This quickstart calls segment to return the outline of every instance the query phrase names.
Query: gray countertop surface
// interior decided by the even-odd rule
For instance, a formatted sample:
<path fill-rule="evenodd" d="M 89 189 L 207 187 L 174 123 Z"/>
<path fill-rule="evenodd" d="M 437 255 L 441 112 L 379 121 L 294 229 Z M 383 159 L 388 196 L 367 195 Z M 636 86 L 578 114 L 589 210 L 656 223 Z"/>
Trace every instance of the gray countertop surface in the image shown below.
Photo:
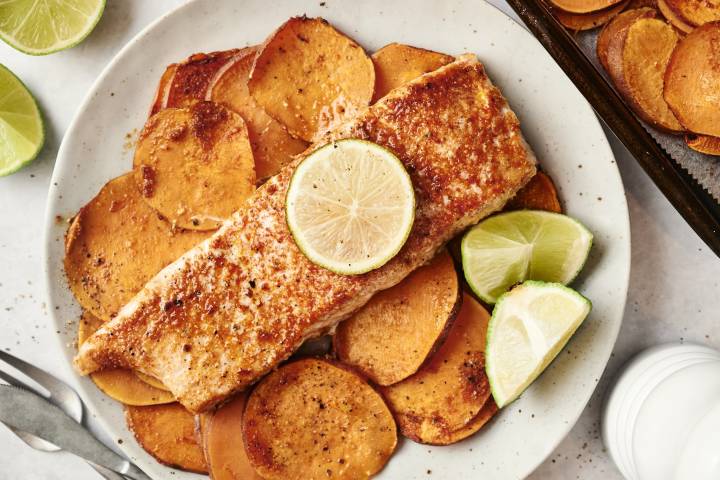
<path fill-rule="evenodd" d="M 102 20 L 86 41 L 76 48 L 45 57 L 28 57 L 0 42 L 0 62 L 17 74 L 35 94 L 46 117 L 48 140 L 43 153 L 30 167 L 0 181 L 0 347 L 61 376 L 71 375 L 52 338 L 56 333 L 50 322 L 44 297 L 41 265 L 45 203 L 54 161 L 61 139 L 85 94 L 101 70 L 124 44 L 146 25 L 182 2 L 178 0 L 109 0 Z M 576 479 L 609 480 L 622 478 L 605 451 L 600 436 L 600 413 L 604 393 L 621 366 L 636 353 L 651 345 L 672 341 L 694 341 L 720 348 L 720 260 L 705 246 L 652 183 L 625 149 L 608 131 L 626 189 L 632 227 L 632 270 L 624 323 L 605 374 L 587 408 L 571 432 L 547 460 L 530 478 L 566 480 Z M 31 450 L 5 429 L 0 426 L 0 480 L 93 479 L 99 478 L 83 461 L 64 453 L 44 453 Z M 503 0 L 490 0 L 509 14 L 510 10 Z M 434 472 L 429 478 L 443 478 L 441 472 Z"/>

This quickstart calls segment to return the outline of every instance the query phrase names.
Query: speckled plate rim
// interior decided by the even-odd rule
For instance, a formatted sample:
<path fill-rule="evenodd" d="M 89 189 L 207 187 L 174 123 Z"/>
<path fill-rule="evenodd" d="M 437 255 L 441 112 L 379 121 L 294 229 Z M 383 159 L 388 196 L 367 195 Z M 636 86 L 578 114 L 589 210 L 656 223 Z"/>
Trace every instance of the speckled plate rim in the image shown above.
<path fill-rule="evenodd" d="M 434 478 L 524 478 L 546 458 L 574 425 L 589 399 L 607 363 L 621 325 L 629 279 L 630 257 L 630 226 L 623 186 L 609 144 L 589 105 L 533 37 L 527 31 L 497 9 L 479 0 L 401 0 L 394 2 L 379 0 L 300 3 L 292 0 L 279 0 L 269 10 L 263 0 L 195 0 L 167 13 L 142 31 L 115 56 L 95 82 L 72 122 L 61 144 L 49 192 L 46 214 L 44 265 L 48 305 L 67 369 L 75 352 L 73 344 L 79 309 L 69 291 L 62 269 L 64 225 L 57 224 L 56 216 L 68 217 L 90 199 L 105 182 L 130 168 L 131 160 L 123 149 L 125 133 L 141 126 L 163 66 L 197 51 L 206 51 L 257 43 L 289 16 L 303 13 L 325 17 L 371 51 L 393 40 L 455 54 L 473 50 L 485 64 L 492 80 L 501 88 L 520 118 L 526 137 L 556 182 L 569 214 L 582 220 L 596 235 L 595 247 L 583 274 L 573 285 L 593 300 L 595 310 L 548 371 L 520 398 L 478 434 L 465 441 L 449 447 L 433 447 L 402 441 L 395 456 L 377 478 L 428 478 L 427 470 L 435 472 Z M 123 424 L 121 407 L 100 393 L 89 380 L 73 374 L 73 383 L 85 401 L 91 421 L 111 436 L 117 447 L 154 478 L 192 479 L 198 477 L 160 465 L 139 447 Z"/>

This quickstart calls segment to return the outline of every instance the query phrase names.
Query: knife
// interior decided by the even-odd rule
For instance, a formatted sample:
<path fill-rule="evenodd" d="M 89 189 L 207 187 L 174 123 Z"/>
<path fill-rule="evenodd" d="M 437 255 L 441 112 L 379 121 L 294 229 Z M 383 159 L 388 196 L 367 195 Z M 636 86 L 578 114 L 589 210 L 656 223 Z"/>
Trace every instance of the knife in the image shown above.
<path fill-rule="evenodd" d="M 15 429 L 29 433 L 52 443 L 65 450 L 96 464 L 122 474 L 128 478 L 135 480 L 152 480 L 133 464 L 110 449 L 103 444 L 81 425 L 77 423 L 60 409 L 43 398 L 22 388 L 9 385 L 0 385 L 0 422 L 4 423 Z"/>
<path fill-rule="evenodd" d="M 507 0 L 509 4 L 588 101 L 597 113 L 625 146 L 670 202 L 698 235 L 716 255 L 720 256 L 720 204 L 681 166 L 667 154 L 644 128 L 620 97 L 584 54 L 568 32 L 555 18 L 542 0 Z"/>

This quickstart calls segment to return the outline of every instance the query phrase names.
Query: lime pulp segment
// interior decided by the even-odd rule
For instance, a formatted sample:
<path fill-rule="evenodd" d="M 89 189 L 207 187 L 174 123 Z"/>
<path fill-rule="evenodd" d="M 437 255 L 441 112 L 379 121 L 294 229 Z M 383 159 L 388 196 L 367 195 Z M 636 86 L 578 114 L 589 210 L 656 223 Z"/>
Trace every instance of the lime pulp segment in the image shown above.
<path fill-rule="evenodd" d="M 44 129 L 40 112 L 34 98 L 18 78 L 4 66 L 0 65 L 0 176 L 8 175 L 18 170 L 33 160 L 39 152 L 44 142 Z"/>
<path fill-rule="evenodd" d="M 462 261 L 465 277 L 472 290 L 484 301 L 492 304 L 513 285 L 529 279 L 567 284 L 575 278 L 582 268 L 588 256 L 593 237 L 589 230 L 579 222 L 565 215 L 544 211 L 522 210 L 495 215 L 479 223 L 464 235 L 461 245 Z"/>
<path fill-rule="evenodd" d="M 0 0 L 0 38 L 13 47 L 25 53 L 33 55 L 44 55 L 75 46 L 91 32 L 101 17 L 105 4 L 105 0 Z"/>

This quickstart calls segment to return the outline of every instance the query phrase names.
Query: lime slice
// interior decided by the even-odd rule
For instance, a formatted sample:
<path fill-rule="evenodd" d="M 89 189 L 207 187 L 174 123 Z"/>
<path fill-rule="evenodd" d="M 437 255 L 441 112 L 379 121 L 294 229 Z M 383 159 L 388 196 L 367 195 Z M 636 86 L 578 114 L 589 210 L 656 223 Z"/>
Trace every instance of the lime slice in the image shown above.
<path fill-rule="evenodd" d="M 492 304 L 513 285 L 528 279 L 568 284 L 577 276 L 586 261 L 592 242 L 593 237 L 589 230 L 577 221 L 565 215 L 543 211 L 523 210 L 497 215 L 484 220 L 466 233 L 461 244 L 463 270 L 468 283 L 476 295 L 486 302 Z"/>
<path fill-rule="evenodd" d="M 361 274 L 380 267 L 397 254 L 407 239 L 414 221 L 415 199 L 411 180 L 403 165 L 391 151 L 368 141 L 349 139 L 329 144 L 320 148 L 308 156 L 295 170 L 288 189 L 286 201 L 286 213 L 288 226 L 300 250 L 314 263 L 340 274 Z"/>
<path fill-rule="evenodd" d="M 0 0 L 0 38 L 16 49 L 31 55 L 45 55 L 75 46 L 91 32 L 101 17 L 105 4 L 105 0 Z"/>
<path fill-rule="evenodd" d="M 577 292 L 561 284 L 532 281 L 527 281 L 502 296 L 495 307 L 488 327 L 486 353 L 486 370 L 493 396 L 498 406 L 502 407 L 513 401 L 539 376 L 558 354 L 591 311 L 591 302 Z"/>
<path fill-rule="evenodd" d="M 37 156 L 44 142 L 44 129 L 41 115 L 35 100 L 20 80 L 16 77 L 6 68 L 0 64 L 0 176 L 8 175 L 18 170 L 29 163 Z"/>

